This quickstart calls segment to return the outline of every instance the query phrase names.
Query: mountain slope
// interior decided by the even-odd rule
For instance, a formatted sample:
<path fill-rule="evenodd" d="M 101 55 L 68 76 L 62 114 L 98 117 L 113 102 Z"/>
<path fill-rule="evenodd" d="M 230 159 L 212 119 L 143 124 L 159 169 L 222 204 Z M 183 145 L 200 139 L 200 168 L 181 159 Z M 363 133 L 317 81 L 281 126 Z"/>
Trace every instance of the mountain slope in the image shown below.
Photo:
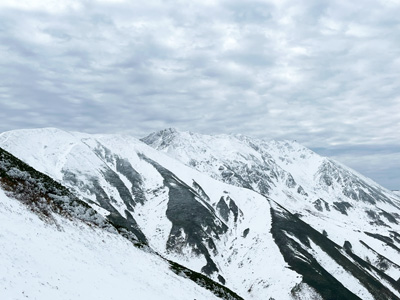
<path fill-rule="evenodd" d="M 0 225 L 2 229 L 0 236 L 0 263 L 2 267 L 0 273 L 0 290 L 3 299 L 20 299 L 24 298 L 37 299 L 119 299 L 128 295 L 140 299 L 159 299 L 165 297 L 169 299 L 217 299 L 216 295 L 187 279 L 197 275 L 186 268 L 180 267 L 180 271 L 184 276 L 175 271 L 179 266 L 163 259 L 148 249 L 135 247 L 136 241 L 133 237 L 119 234 L 115 227 L 64 187 L 20 161 L 0 148 Z M 202 286 L 208 285 L 215 293 L 223 295 L 225 299 L 241 299 L 237 297 L 229 297 L 222 287 L 212 286 L 203 279 Z"/>
<path fill-rule="evenodd" d="M 256 191 L 274 200 L 339 245 L 351 244 L 353 252 L 387 274 L 396 282 L 399 278 L 399 258 L 397 237 L 399 218 L 399 197 L 365 177 L 335 161 L 320 156 L 295 142 L 285 141 L 281 142 L 275 141 L 268 142 L 239 135 L 235 136 L 210 136 L 187 132 L 178 132 L 172 128 L 151 134 L 141 140 L 176 159 L 219 180 Z"/>
<path fill-rule="evenodd" d="M 155 149 L 129 136 L 107 135 L 93 135 L 67 132 L 55 129 L 9 131 L 0 135 L 0 145 L 34 167 L 67 186 L 77 195 L 115 226 L 124 228 L 138 240 L 168 258 L 220 282 L 246 299 L 380 299 L 400 298 L 398 280 L 400 276 L 399 212 L 397 196 L 334 161 L 321 157 L 296 143 L 282 142 L 266 142 L 241 136 L 209 136 L 166 130 L 151 135 L 143 140 Z"/>
<path fill-rule="evenodd" d="M 119 299 L 128 295 L 138 299 L 218 299 L 212 293 L 181 277 L 173 274 L 169 269 L 169 265 L 160 258 L 133 247 L 129 241 L 117 235 L 63 218 L 55 218 L 58 226 L 50 225 L 44 222 L 36 215 L 16 201 L 7 197 L 4 192 L 0 190 L 0 223 L 3 230 L 0 240 L 0 249 L 1 253 L 0 262 L 2 267 L 0 283 L 2 299 Z"/>
<path fill-rule="evenodd" d="M 117 211 L 120 217 L 135 225 L 135 229 L 143 233 L 150 247 L 164 256 L 196 271 L 202 271 L 211 278 L 224 284 L 242 296 L 249 295 L 256 298 L 275 297 L 281 299 L 291 299 L 291 288 L 301 283 L 301 277 L 288 269 L 270 232 L 270 207 L 265 198 L 254 192 L 224 184 L 183 165 L 137 140 L 128 136 L 98 135 L 94 136 L 78 133 L 70 133 L 54 129 L 9 131 L 0 135 L 0 145 L 39 170 L 47 173 L 67 186 L 100 213 L 115 223 L 109 216 Z M 125 170 L 119 172 L 118 167 L 120 161 L 124 162 Z M 224 203 L 229 208 L 226 212 L 222 207 Z M 274 258 L 265 257 L 266 252 Z M 243 276 L 238 276 L 238 268 Z M 192 217 L 198 215 L 201 210 L 201 217 Z M 268 263 L 269 269 L 263 272 Z M 128 174 L 140 174 L 135 177 Z M 246 235 L 242 234 L 246 231 L 251 231 Z"/>

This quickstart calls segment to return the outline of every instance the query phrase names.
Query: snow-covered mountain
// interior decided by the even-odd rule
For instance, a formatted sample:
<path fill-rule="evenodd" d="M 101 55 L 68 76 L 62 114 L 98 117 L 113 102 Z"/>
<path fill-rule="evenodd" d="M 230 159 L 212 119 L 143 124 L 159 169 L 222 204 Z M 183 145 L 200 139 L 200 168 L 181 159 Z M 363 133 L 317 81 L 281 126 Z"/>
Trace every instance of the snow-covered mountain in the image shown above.
<path fill-rule="evenodd" d="M 0 223 L 2 230 L 0 236 L 0 289 L 1 299 L 120 299 L 128 296 L 137 299 L 220 299 L 215 294 L 230 296 L 213 283 L 196 284 L 196 280 L 190 280 L 189 276 L 197 276 L 193 272 L 158 256 L 147 247 L 137 247 L 136 239 L 125 235 L 85 203 L 79 200 L 64 187 L 43 174 L 29 167 L 5 151 L 0 148 Z M 176 268 L 183 274 L 189 274 L 183 276 L 177 273 Z"/>
<path fill-rule="evenodd" d="M 121 232 L 134 236 L 137 241 L 164 257 L 199 272 L 224 285 L 246 299 L 400 299 L 400 224 L 400 197 L 334 160 L 324 158 L 294 142 L 268 142 L 237 135 L 207 136 L 168 129 L 150 135 L 140 141 L 129 136 L 109 135 L 95 135 L 67 132 L 55 129 L 7 131 L 0 135 L 0 146 L 39 171 L 44 173 L 66 186 L 78 197 L 87 203 Z"/>

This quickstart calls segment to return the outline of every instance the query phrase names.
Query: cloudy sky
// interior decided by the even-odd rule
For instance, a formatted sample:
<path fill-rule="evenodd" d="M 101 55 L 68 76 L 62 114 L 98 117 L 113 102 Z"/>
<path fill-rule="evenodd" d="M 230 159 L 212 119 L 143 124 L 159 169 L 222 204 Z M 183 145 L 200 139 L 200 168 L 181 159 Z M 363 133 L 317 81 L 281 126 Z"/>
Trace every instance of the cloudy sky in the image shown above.
<path fill-rule="evenodd" d="M 136 138 L 166 127 L 209 134 L 226 133 L 240 133 L 259 138 L 296 140 L 321 154 L 333 157 L 391 189 L 400 189 L 400 0 L 363 1 L 285 0 L 247 1 L 239 0 L 163 1 L 9 0 L 0 0 L 0 132 L 20 128 L 51 127 L 94 133 L 132 133 Z"/>

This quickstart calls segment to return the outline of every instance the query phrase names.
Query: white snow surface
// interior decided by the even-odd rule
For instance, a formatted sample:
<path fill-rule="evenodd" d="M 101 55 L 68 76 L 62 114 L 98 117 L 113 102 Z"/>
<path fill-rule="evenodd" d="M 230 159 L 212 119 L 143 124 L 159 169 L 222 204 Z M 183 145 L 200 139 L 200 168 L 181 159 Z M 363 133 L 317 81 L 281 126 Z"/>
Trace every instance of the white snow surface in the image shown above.
<path fill-rule="evenodd" d="M 87 176 L 96 177 L 105 191 L 111 195 L 116 202 L 114 206 L 122 213 L 127 208 L 118 193 L 104 180 L 102 172 L 108 168 L 115 170 L 113 163 L 95 154 L 95 149 L 99 150 L 99 145 L 111 150 L 113 154 L 128 160 L 134 169 L 139 170 L 143 180 L 146 199 L 145 205 L 137 205 L 132 213 L 152 248 L 166 257 L 196 271 L 200 272 L 206 261 L 204 257 L 193 254 L 191 249 L 187 249 L 181 254 L 166 250 L 166 242 L 171 229 L 171 223 L 165 215 L 168 198 L 168 188 L 163 185 L 163 179 L 153 166 L 138 156 L 144 154 L 175 174 L 180 179 L 190 186 L 196 181 L 210 198 L 210 205 L 215 206 L 222 196 L 230 196 L 242 211 L 243 215 L 234 226 L 231 222 L 229 231 L 216 243 L 218 253 L 213 258 L 226 281 L 226 286 L 247 299 L 262 299 L 272 297 L 276 299 L 292 299 L 290 290 L 301 282 L 302 277 L 288 268 L 270 232 L 271 226 L 270 206 L 266 198 L 253 191 L 229 185 L 213 179 L 208 175 L 199 172 L 129 136 L 113 135 L 93 135 L 64 131 L 56 129 L 39 129 L 35 130 L 19 130 L 0 134 L 0 146 L 38 170 L 45 173 L 66 185 L 83 198 L 91 198 L 80 186 L 72 185 L 63 181 L 63 171 L 70 171 L 81 176 L 83 182 Z M 250 230 L 249 235 L 245 238 L 243 234 L 246 229 Z M 242 275 L 236 275 L 239 269 Z M 99 211 L 98 206 L 92 206 Z M 58 160 L 59 153 L 63 153 Z"/>
<path fill-rule="evenodd" d="M 342 283 L 345 287 L 356 295 L 360 296 L 364 300 L 374 300 L 374 298 L 363 285 L 342 267 L 335 262 L 329 255 L 324 252 L 321 248 L 311 241 L 310 240 L 311 247 L 313 250 L 313 256 L 318 262 L 321 266 Z"/>
<path fill-rule="evenodd" d="M 396 264 L 400 266 L 400 256 L 398 252 L 379 241 L 366 235 L 363 231 L 388 236 L 393 232 L 400 232 L 400 199 L 399 194 L 388 190 L 366 177 L 336 161 L 319 155 L 307 148 L 294 141 L 267 141 L 251 138 L 241 135 L 217 135 L 213 136 L 187 132 L 179 132 L 173 129 L 168 129 L 151 135 L 145 139 L 154 148 L 160 150 L 194 168 L 222 181 L 226 180 L 221 174 L 220 166 L 227 165 L 244 178 L 249 171 L 254 170 L 265 174 L 271 178 L 270 190 L 267 195 L 292 212 L 300 215 L 303 220 L 321 232 L 325 229 L 329 238 L 338 244 L 343 245 L 346 240 L 350 240 L 356 254 L 377 263 L 376 254 L 361 244 L 360 240 L 374 245 L 373 249 Z M 370 194 L 362 185 L 366 185 L 389 199 L 392 203 L 376 200 L 375 204 L 353 199 L 344 193 L 346 187 Z M 385 272 L 395 280 L 399 279 L 399 268 L 390 266 Z M 352 206 L 343 214 L 336 207 L 337 203 L 346 202 Z M 385 225 L 377 226 L 376 222 L 366 211 L 375 213 Z M 397 223 L 391 222 L 383 213 L 387 213 L 397 216 Z M 322 211 L 316 209 L 315 202 L 318 198 L 322 200 Z M 296 183 L 292 186 L 286 183 L 290 175 Z M 321 179 L 325 176 L 333 183 L 329 186 Z M 260 192 L 256 184 L 251 186 L 254 190 Z M 264 170 L 265 165 L 274 172 Z M 305 193 L 297 191 L 301 187 Z M 246 164 L 250 169 L 243 168 Z M 329 209 L 326 209 L 325 202 Z"/>
<path fill-rule="evenodd" d="M 229 229 L 216 244 L 218 252 L 213 258 L 226 281 L 225 285 L 247 299 L 291 299 L 290 290 L 302 281 L 301 276 L 288 268 L 270 233 L 271 226 L 270 205 L 265 197 L 259 194 L 257 182 L 251 184 L 254 191 L 240 186 L 240 182 L 233 182 L 237 187 L 222 182 L 227 180 L 222 174 L 228 166 L 244 176 L 255 170 L 271 178 L 268 196 L 294 213 L 298 213 L 304 221 L 320 232 L 326 231 L 330 239 L 341 246 L 346 240 L 351 242 L 355 254 L 378 265 L 379 260 L 375 251 L 393 262 L 385 272 L 396 281 L 400 275 L 400 254 L 392 248 L 363 232 L 389 236 L 391 231 L 400 232 L 400 225 L 390 222 L 384 215 L 379 216 L 386 226 L 377 226 L 365 211 L 383 212 L 399 214 L 400 196 L 381 187 L 373 181 L 334 161 L 320 156 L 296 142 L 286 141 L 263 141 L 239 135 L 235 136 L 224 135 L 212 136 L 169 130 L 160 138 L 154 140 L 150 147 L 138 140 L 129 136 L 113 135 L 93 135 L 63 131 L 56 129 L 38 129 L 34 130 L 19 130 L 0 134 L 0 146 L 38 170 L 45 173 L 66 185 L 84 199 L 96 200 L 83 186 L 64 183 L 65 171 L 73 172 L 83 183 L 90 177 L 98 179 L 101 186 L 116 201 L 115 206 L 122 215 L 127 208 L 117 191 L 104 179 L 103 172 L 108 169 L 116 170 L 114 161 L 105 159 L 104 147 L 119 157 L 128 160 L 134 169 L 139 171 L 143 180 L 146 202 L 142 205 L 137 205 L 132 213 L 149 242 L 151 247 L 166 257 L 197 271 L 205 264 L 205 257 L 193 255 L 190 249 L 183 255 L 166 250 L 166 243 L 172 224 L 165 215 L 168 201 L 168 188 L 164 186 L 162 177 L 154 167 L 139 156 L 143 154 L 172 172 L 189 186 L 195 181 L 202 187 L 210 199 L 210 205 L 215 206 L 222 196 L 228 196 L 233 199 L 243 213 L 235 225 L 231 220 L 227 224 Z M 347 184 L 359 185 L 367 183 L 392 200 L 394 204 L 378 201 L 374 204 L 354 200 L 344 194 L 343 187 Z M 347 280 L 349 275 L 330 263 L 321 249 L 314 248 L 322 264 L 333 272 L 339 270 L 335 277 L 343 283 L 348 281 L 351 290 L 360 296 L 371 297 L 359 283 Z M 335 208 L 335 203 L 348 202 L 351 206 L 344 214 Z M 127 188 L 131 189 L 131 184 L 123 175 L 118 174 Z M 326 175 L 332 180 L 332 185 L 326 185 L 321 178 Z M 315 201 L 322 198 L 322 210 L 316 209 Z M 319 297 L 308 287 L 302 288 L 314 297 Z M 248 237 L 243 237 L 243 231 L 249 229 Z M 95 205 L 93 207 L 104 215 L 104 211 Z M 360 241 L 365 242 L 373 251 L 365 247 Z M 329 173 L 320 171 L 329 168 Z"/>
<path fill-rule="evenodd" d="M 156 300 L 163 299 L 219 299 L 210 292 L 200 287 L 188 279 L 176 275 L 170 271 L 166 262 L 153 254 L 137 249 L 128 241 L 118 235 L 101 230 L 76 221 L 71 221 L 56 215 L 58 226 L 46 223 L 19 202 L 8 197 L 0 190 L 0 257 L 0 291 L 1 299 L 13 300 L 26 299 L 48 300 L 46 299 L 91 299 L 106 300 L 127 298 Z"/>

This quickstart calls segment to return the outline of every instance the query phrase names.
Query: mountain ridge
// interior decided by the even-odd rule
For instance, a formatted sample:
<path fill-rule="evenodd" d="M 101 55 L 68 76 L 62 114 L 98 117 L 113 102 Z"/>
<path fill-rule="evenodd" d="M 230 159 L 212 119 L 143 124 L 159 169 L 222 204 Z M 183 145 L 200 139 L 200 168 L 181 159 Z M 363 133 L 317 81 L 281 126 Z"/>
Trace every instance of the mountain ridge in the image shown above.
<path fill-rule="evenodd" d="M 3 229 L 0 238 L 0 249 L 3 254 L 0 258 L 2 269 L 8 275 L 0 278 L 0 288 L 2 296 L 8 299 L 34 298 L 39 299 L 73 299 L 83 297 L 87 299 L 106 297 L 110 299 L 119 299 L 122 294 L 132 294 L 143 299 L 154 299 L 166 296 L 170 299 L 187 299 L 193 297 L 216 299 L 243 299 L 228 289 L 213 282 L 204 276 L 175 263 L 164 259 L 147 247 L 137 243 L 137 239 L 109 223 L 86 204 L 61 185 L 20 161 L 9 153 L 0 148 L 0 223 Z M 173 286 L 180 285 L 179 293 Z M 152 281 L 155 276 L 158 281 Z"/>
<path fill-rule="evenodd" d="M 399 287 L 396 282 L 400 276 L 400 258 L 396 248 L 400 248 L 400 240 L 395 233 L 399 230 L 399 197 L 362 177 L 348 168 L 317 154 L 295 142 L 281 141 L 267 142 L 239 135 L 234 136 L 222 135 L 212 137 L 169 129 L 141 140 L 153 147 L 127 135 L 95 135 L 65 132 L 57 129 L 43 129 L 8 132 L 0 134 L 0 145 L 21 159 L 66 185 L 96 210 L 108 219 L 112 216 L 122 225 L 136 230 L 136 236 L 144 236 L 150 247 L 164 256 L 196 271 L 200 272 L 232 289 L 244 298 L 300 299 L 304 298 L 331 299 L 324 289 L 323 282 L 330 276 L 333 286 L 344 286 L 342 296 L 348 293 L 364 299 L 383 299 L 400 297 Z M 297 232 L 290 223 L 303 230 Z M 306 263 L 299 261 L 299 257 L 304 257 Z"/>

